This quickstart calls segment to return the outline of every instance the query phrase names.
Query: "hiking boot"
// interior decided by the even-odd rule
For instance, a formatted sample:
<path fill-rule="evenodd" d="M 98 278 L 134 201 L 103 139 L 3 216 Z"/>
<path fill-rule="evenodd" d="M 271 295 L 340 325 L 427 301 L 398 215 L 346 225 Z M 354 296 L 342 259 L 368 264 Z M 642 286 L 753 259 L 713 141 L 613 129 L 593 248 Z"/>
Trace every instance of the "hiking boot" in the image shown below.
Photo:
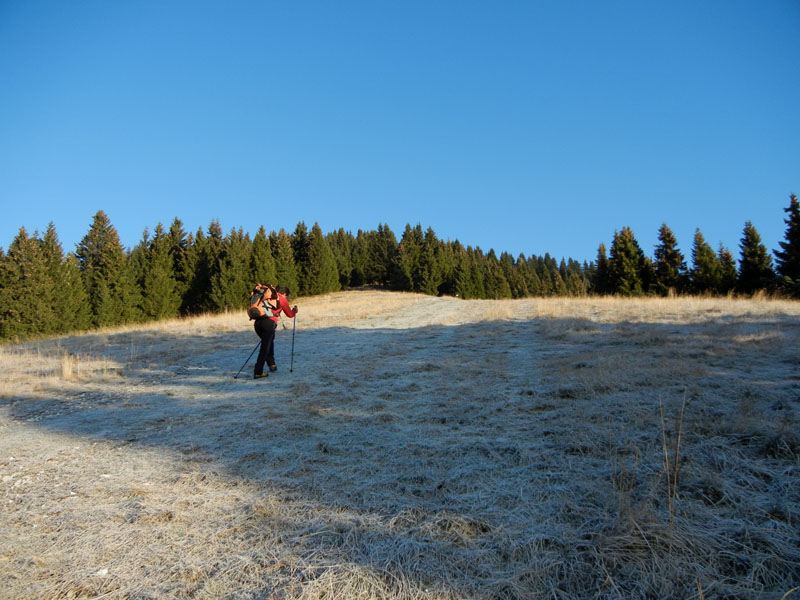
<path fill-rule="evenodd" d="M 262 373 L 260 374 L 254 374 L 254 379 L 259 379 L 268 377 L 270 375 L 267 373 Z"/>
<path fill-rule="evenodd" d="M 270 372 L 274 372 L 277 371 L 277 366 L 273 364 L 274 365 L 269 365 L 269 370 Z"/>

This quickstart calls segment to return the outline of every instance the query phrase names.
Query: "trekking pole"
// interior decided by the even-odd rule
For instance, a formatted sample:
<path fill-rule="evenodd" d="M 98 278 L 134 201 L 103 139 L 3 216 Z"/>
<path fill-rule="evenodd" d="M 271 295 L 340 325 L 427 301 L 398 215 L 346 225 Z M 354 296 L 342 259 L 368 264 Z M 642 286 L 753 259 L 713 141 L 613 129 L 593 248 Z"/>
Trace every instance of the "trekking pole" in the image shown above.
<path fill-rule="evenodd" d="M 234 379 L 237 379 L 239 375 L 249 361 L 252 356 L 261 343 L 260 341 L 259 341 L 249 355 L 245 362 L 234 377 Z"/>
<path fill-rule="evenodd" d="M 293 327 L 292 342 L 291 355 L 290 372 L 293 372 L 293 366 L 294 344 L 295 339 L 296 319 L 296 314 L 293 318 Z"/>

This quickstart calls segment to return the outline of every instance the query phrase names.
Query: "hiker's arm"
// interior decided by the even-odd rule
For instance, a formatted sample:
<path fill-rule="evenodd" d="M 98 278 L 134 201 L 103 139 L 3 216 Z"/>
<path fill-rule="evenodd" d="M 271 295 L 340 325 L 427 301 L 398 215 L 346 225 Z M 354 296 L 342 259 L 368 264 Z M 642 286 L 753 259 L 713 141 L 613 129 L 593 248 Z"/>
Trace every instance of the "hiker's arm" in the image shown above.
<path fill-rule="evenodd" d="M 296 305 L 294 308 L 290 307 L 288 301 L 284 295 L 280 294 L 278 296 L 280 304 L 280 308 L 283 310 L 287 317 L 292 318 L 296 315 L 297 311 Z"/>

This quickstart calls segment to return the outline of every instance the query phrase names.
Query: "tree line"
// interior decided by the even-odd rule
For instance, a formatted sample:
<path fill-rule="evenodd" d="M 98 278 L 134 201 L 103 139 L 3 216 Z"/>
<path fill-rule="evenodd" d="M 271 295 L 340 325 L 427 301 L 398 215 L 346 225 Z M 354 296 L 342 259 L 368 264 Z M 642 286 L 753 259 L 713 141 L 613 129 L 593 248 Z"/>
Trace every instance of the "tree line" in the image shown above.
<path fill-rule="evenodd" d="M 780 242 L 780 250 L 774 250 L 775 263 L 752 222 L 745 223 L 739 246 L 740 253 L 738 264 L 731 250 L 720 244 L 716 252 L 706 241 L 700 229 L 695 230 L 691 252 L 692 267 L 689 267 L 673 233 L 665 223 L 661 225 L 652 259 L 644 254 L 630 228 L 626 227 L 616 232 L 608 256 L 604 244 L 600 243 L 596 261 L 590 266 L 591 294 L 641 295 L 650 294 L 667 295 L 672 293 L 726 295 L 732 293 L 750 295 L 760 291 L 779 293 L 791 297 L 800 297 L 800 208 L 796 195 L 790 195 L 790 205 L 783 211 L 787 213 L 785 240 Z"/>
<path fill-rule="evenodd" d="M 788 209 L 786 239 L 775 253 L 776 267 L 751 222 L 745 225 L 738 264 L 729 248 L 712 249 L 697 229 L 692 249 L 690 269 L 671 230 L 663 224 L 652 259 L 645 255 L 628 226 L 615 233 L 608 255 L 602 243 L 595 262 L 588 263 L 537 255 L 515 257 L 439 239 L 431 228 L 407 225 L 399 239 L 387 225 L 381 224 L 374 230 L 352 233 L 342 229 L 324 234 L 316 222 L 310 230 L 300 221 L 292 233 L 268 231 L 262 226 L 252 238 L 240 228 L 225 233 L 217 220 L 191 234 L 176 217 L 168 229 L 159 223 L 152 233 L 147 229 L 135 247 L 125 250 L 114 227 L 103 210 L 95 214 L 90 229 L 73 251 L 65 254 L 52 222 L 44 233 L 30 235 L 22 227 L 6 251 L 0 248 L 0 339 L 20 338 L 212 312 L 240 310 L 246 306 L 250 290 L 256 282 L 272 282 L 290 287 L 294 295 L 315 295 L 365 285 L 435 295 L 450 295 L 470 299 L 492 299 L 599 294 L 638 295 L 752 293 L 761 289 L 800 297 L 800 210 L 793 194 Z"/>

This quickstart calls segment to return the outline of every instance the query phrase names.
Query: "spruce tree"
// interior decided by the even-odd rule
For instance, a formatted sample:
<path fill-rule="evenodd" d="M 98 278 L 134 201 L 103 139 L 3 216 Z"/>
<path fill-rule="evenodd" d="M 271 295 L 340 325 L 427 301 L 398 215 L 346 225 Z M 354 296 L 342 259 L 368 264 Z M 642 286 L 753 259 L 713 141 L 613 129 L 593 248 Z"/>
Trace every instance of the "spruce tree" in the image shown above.
<path fill-rule="evenodd" d="M 263 224 L 258 230 L 252 244 L 252 251 L 250 257 L 250 272 L 249 277 L 252 286 L 257 283 L 268 284 L 275 284 L 277 277 L 276 266 L 270 241 L 266 233 Z"/>
<path fill-rule="evenodd" d="M 737 282 L 737 273 L 736 262 L 731 251 L 720 243 L 718 254 L 719 276 L 719 282 L 717 291 L 721 294 L 725 295 L 731 292 L 735 289 Z"/>
<path fill-rule="evenodd" d="M 372 285 L 382 285 L 386 272 L 386 267 L 384 259 L 381 252 L 381 246 L 378 240 L 378 232 L 373 230 L 362 233 L 363 246 L 361 249 L 360 264 L 363 270 L 364 283 Z"/>
<path fill-rule="evenodd" d="M 553 295 L 553 278 L 547 263 L 543 256 L 537 256 L 533 255 L 532 258 L 535 264 L 535 272 L 539 278 L 540 284 L 541 296 L 545 297 L 549 297 Z"/>
<path fill-rule="evenodd" d="M 543 295 L 542 283 L 537 270 L 535 257 L 533 255 L 526 259 L 522 253 L 519 258 L 520 267 L 522 267 L 522 263 L 524 263 L 524 268 L 522 271 L 525 277 L 525 281 L 526 287 L 530 296 L 539 297 Z"/>
<path fill-rule="evenodd" d="M 234 229 L 224 238 L 223 243 L 217 258 L 215 273 L 212 279 L 211 299 L 214 310 L 235 311 L 245 308 L 252 285 L 250 274 L 251 241 L 240 226 L 238 230 Z"/>
<path fill-rule="evenodd" d="M 775 277 L 772 264 L 772 259 L 766 248 L 761 242 L 760 234 L 749 220 L 745 225 L 742 238 L 740 242 L 741 256 L 737 286 L 737 290 L 743 293 L 753 293 L 758 290 L 767 289 L 773 285 Z"/>
<path fill-rule="evenodd" d="M 448 243 L 440 242 L 438 261 L 441 279 L 441 283 L 439 287 L 439 294 L 444 295 L 451 296 L 455 295 L 455 274 L 456 262 L 454 249 L 457 242 L 453 243 L 448 241 Z"/>
<path fill-rule="evenodd" d="M 470 298 L 479 299 L 483 299 L 487 298 L 487 263 L 486 258 L 480 247 L 472 248 L 468 246 L 467 250 L 469 258 L 469 274 Z"/>
<path fill-rule="evenodd" d="M 420 223 L 413 228 L 407 223 L 399 245 L 399 254 L 398 267 L 393 288 L 399 291 L 408 291 L 419 292 L 422 285 L 420 264 L 424 238 Z"/>
<path fill-rule="evenodd" d="M 189 275 L 188 288 L 183 297 L 180 312 L 185 315 L 202 313 L 204 309 L 205 297 L 210 286 L 209 268 L 205 259 L 207 241 L 201 227 L 197 229 L 196 235 L 188 234 L 187 245 L 185 257 L 186 271 Z"/>
<path fill-rule="evenodd" d="M 119 239 L 117 232 L 104 212 L 99 210 L 94 217 L 89 231 L 78 245 L 75 254 L 79 264 L 90 303 L 94 326 L 109 326 L 133 322 L 139 319 L 139 289 L 129 268 L 128 261 Z"/>
<path fill-rule="evenodd" d="M 611 289 L 608 259 L 606 252 L 606 248 L 604 243 L 599 244 L 596 262 L 594 270 L 594 275 L 591 284 L 592 292 L 597 295 L 605 295 L 611 293 Z"/>
<path fill-rule="evenodd" d="M 518 297 L 529 297 L 537 294 L 531 287 L 532 279 L 532 274 L 525 256 L 522 252 L 515 261 L 515 268 L 517 275 L 521 280 L 521 282 L 518 286 L 519 292 L 525 294 Z M 515 292 L 512 286 L 512 294 Z"/>
<path fill-rule="evenodd" d="M 351 258 L 351 264 L 352 266 L 349 279 L 351 286 L 358 287 L 366 284 L 366 270 L 367 258 L 369 247 L 368 233 L 359 229 L 352 245 Z"/>
<path fill-rule="evenodd" d="M 85 330 L 90 328 L 92 323 L 92 316 L 90 308 L 89 296 L 85 288 L 79 265 L 79 261 L 74 254 L 70 253 L 66 258 L 62 267 L 62 287 L 58 303 L 59 317 L 64 323 L 63 331 Z"/>
<path fill-rule="evenodd" d="M 196 307 L 194 312 L 212 312 L 221 308 L 217 303 L 218 298 L 214 298 L 214 286 L 219 278 L 220 258 L 223 251 L 224 241 L 223 231 L 219 221 L 215 219 L 209 223 L 206 236 L 200 229 L 196 237 L 197 252 L 196 257 L 197 261 L 195 269 L 196 276 L 193 281 L 191 293 L 193 297 L 192 301 Z"/>
<path fill-rule="evenodd" d="M 562 297 L 569 295 L 568 289 L 566 283 L 563 278 L 558 268 L 549 268 L 550 276 L 552 280 L 552 290 L 553 295 Z"/>
<path fill-rule="evenodd" d="M 291 237 L 291 242 L 293 258 L 298 281 L 298 295 L 306 295 L 309 278 L 308 274 L 310 265 L 309 260 L 309 237 L 307 228 L 304 222 L 300 221 L 297 225 L 295 230 Z"/>
<path fill-rule="evenodd" d="M 515 298 L 525 298 L 528 294 L 527 285 L 524 277 L 518 265 L 509 253 L 503 252 L 500 257 L 500 264 L 510 288 L 512 297 Z M 524 257 L 521 262 L 524 264 Z"/>
<path fill-rule="evenodd" d="M 609 275 L 610 287 L 613 293 L 627 296 L 634 295 L 641 295 L 644 291 L 642 276 L 642 270 L 644 262 L 644 255 L 630 228 L 626 227 L 615 234 L 610 252 L 609 267 Z"/>
<path fill-rule="evenodd" d="M 24 337 L 45 332 L 48 320 L 53 318 L 51 298 L 48 294 L 53 292 L 45 283 L 45 271 L 46 267 L 42 254 L 40 241 L 35 237 L 30 237 L 23 226 L 18 232 L 8 249 L 7 253 L 0 264 L 0 334 L 1 338 Z"/>
<path fill-rule="evenodd" d="M 175 276 L 173 258 L 170 253 L 171 239 L 164 229 L 161 223 L 158 223 L 153 237 L 146 251 L 142 291 L 142 309 L 146 318 L 155 320 L 173 318 L 178 315 L 181 303 L 181 296 Z"/>
<path fill-rule="evenodd" d="M 299 285 L 297 269 L 295 265 L 292 246 L 292 241 L 289 235 L 282 228 L 278 233 L 270 236 L 270 241 L 276 264 L 276 284 L 285 286 L 289 288 L 292 294 L 299 295 L 298 290 L 303 288 Z"/>
<path fill-rule="evenodd" d="M 659 244 L 655 246 L 654 257 L 654 275 L 655 279 L 654 286 L 656 292 L 662 295 L 667 295 L 671 290 L 677 292 L 683 291 L 687 276 L 687 266 L 683 255 L 677 247 L 677 241 L 672 231 L 666 224 L 662 224 L 658 236 Z"/>
<path fill-rule="evenodd" d="M 308 261 L 306 293 L 310 295 L 324 294 L 339 290 L 339 275 L 334 255 L 318 223 L 315 222 L 308 238 Z"/>
<path fill-rule="evenodd" d="M 354 238 L 349 232 L 345 232 L 343 228 L 339 228 L 338 230 L 327 235 L 326 238 L 333 254 L 336 262 L 339 278 L 340 288 L 348 288 L 351 284 L 350 282 L 353 269 L 352 255 L 354 243 Z"/>
<path fill-rule="evenodd" d="M 63 249 L 58 239 L 54 224 L 50 222 L 46 232 L 40 242 L 41 259 L 44 265 L 42 280 L 39 284 L 45 292 L 47 298 L 53 299 L 42 307 L 42 317 L 47 320 L 47 325 L 42 328 L 43 333 L 65 332 L 68 328 L 68 324 L 64 322 L 61 314 L 60 297 L 63 293 L 64 259 Z"/>
<path fill-rule="evenodd" d="M 454 285 L 453 294 L 464 299 L 468 299 L 472 297 L 472 292 L 470 282 L 470 258 L 466 250 L 460 243 L 456 242 L 453 249 L 454 255 Z"/>
<path fill-rule="evenodd" d="M 395 235 L 387 224 L 379 224 L 376 232 L 368 238 L 370 243 L 365 271 L 368 281 L 384 286 L 390 284 L 395 276 L 395 272 L 399 267 L 399 248 Z"/>
<path fill-rule="evenodd" d="M 587 294 L 588 290 L 588 282 L 585 267 L 570 257 L 565 264 L 564 272 L 563 276 L 569 295 L 574 296 L 583 296 Z"/>
<path fill-rule="evenodd" d="M 800 203 L 793 193 L 790 197 L 790 205 L 783 210 L 788 216 L 784 221 L 787 227 L 785 234 L 785 241 L 779 242 L 781 249 L 774 251 L 776 262 L 776 270 L 782 279 L 781 283 L 785 291 L 795 297 L 800 297 Z"/>
<path fill-rule="evenodd" d="M 175 217 L 168 232 L 168 238 L 167 243 L 169 255 L 172 262 L 172 269 L 176 284 L 176 291 L 181 300 L 181 306 L 180 311 L 183 312 L 184 301 L 194 276 L 194 268 L 189 255 L 192 238 L 186 234 L 183 228 L 183 224 L 179 218 Z"/>
<path fill-rule="evenodd" d="M 52 290 L 47 296 L 52 298 L 53 318 L 52 325 L 47 328 L 47 332 L 64 333 L 74 330 L 81 330 L 89 328 L 91 323 L 91 317 L 89 309 L 88 298 L 81 279 L 75 256 L 65 257 L 53 223 L 51 221 L 41 243 L 43 257 L 46 271 L 44 284 Z"/>
<path fill-rule="evenodd" d="M 713 249 L 705 240 L 699 228 L 695 232 L 692 251 L 692 261 L 693 265 L 690 274 L 691 284 L 692 288 L 695 293 L 714 293 L 720 288 L 721 274 L 719 260 Z"/>
<path fill-rule="evenodd" d="M 429 295 L 438 295 L 439 291 L 439 287 L 443 281 L 440 263 L 441 250 L 439 241 L 431 227 L 426 230 L 424 237 L 418 264 L 419 272 L 417 276 L 419 283 L 419 292 Z"/>
<path fill-rule="evenodd" d="M 148 257 L 150 242 L 149 228 L 145 227 L 141 238 L 139 242 L 131 251 L 128 256 L 128 268 L 139 288 L 143 289 L 145 284 L 144 280 L 148 265 Z"/>
<path fill-rule="evenodd" d="M 485 266 L 486 274 L 485 297 L 489 299 L 507 299 L 512 297 L 511 289 L 505 276 L 499 260 L 493 248 L 486 256 Z"/>

